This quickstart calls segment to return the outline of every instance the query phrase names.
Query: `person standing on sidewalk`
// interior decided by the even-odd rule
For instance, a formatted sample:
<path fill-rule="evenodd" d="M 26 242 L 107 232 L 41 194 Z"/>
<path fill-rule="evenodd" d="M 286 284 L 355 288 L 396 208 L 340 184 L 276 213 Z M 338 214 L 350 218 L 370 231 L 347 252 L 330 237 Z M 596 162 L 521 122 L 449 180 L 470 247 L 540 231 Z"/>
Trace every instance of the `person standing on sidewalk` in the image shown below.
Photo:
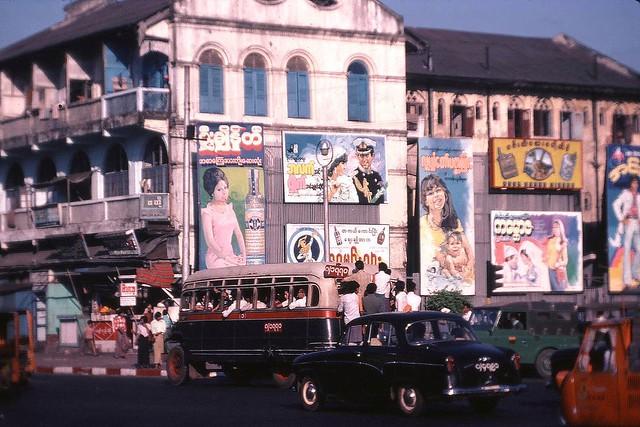
<path fill-rule="evenodd" d="M 154 367 L 161 368 L 162 355 L 164 351 L 164 336 L 166 332 L 166 324 L 161 313 L 157 311 L 154 316 L 154 319 L 151 323 L 151 331 L 153 338 L 153 357 Z"/>
<path fill-rule="evenodd" d="M 379 266 L 379 271 L 374 276 L 374 281 L 376 285 L 376 296 L 383 300 L 385 311 L 390 311 L 390 306 L 389 302 L 391 285 L 390 282 L 391 277 L 390 274 L 391 272 L 388 268 L 387 264 L 383 262 L 380 262 L 378 268 Z"/>
<path fill-rule="evenodd" d="M 137 328 L 138 355 L 137 359 L 137 363 L 136 367 L 141 368 L 149 368 L 149 356 L 151 340 L 152 335 L 147 321 L 147 317 L 143 315 L 140 318 Z"/>
<path fill-rule="evenodd" d="M 113 320 L 113 328 L 116 334 L 116 342 L 114 358 L 125 358 L 125 354 L 129 348 L 129 342 L 126 333 L 126 318 L 120 310 Z"/>
<path fill-rule="evenodd" d="M 91 354 L 94 356 L 99 356 L 96 348 L 95 339 L 95 327 L 92 320 L 88 320 L 84 332 L 85 354 Z"/>

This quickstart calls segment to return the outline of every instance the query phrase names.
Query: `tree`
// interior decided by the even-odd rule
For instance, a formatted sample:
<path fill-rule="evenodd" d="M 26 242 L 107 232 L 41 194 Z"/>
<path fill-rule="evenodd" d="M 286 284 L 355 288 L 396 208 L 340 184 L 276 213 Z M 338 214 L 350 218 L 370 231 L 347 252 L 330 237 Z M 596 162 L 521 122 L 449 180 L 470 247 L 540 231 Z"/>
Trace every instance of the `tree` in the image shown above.
<path fill-rule="evenodd" d="M 465 303 L 470 304 L 469 300 L 466 297 L 462 296 L 461 290 L 451 290 L 447 288 L 434 291 L 427 296 L 427 301 L 426 306 L 427 310 L 432 310 L 439 311 L 443 308 L 446 308 L 456 313 L 462 313 L 463 306 Z"/>

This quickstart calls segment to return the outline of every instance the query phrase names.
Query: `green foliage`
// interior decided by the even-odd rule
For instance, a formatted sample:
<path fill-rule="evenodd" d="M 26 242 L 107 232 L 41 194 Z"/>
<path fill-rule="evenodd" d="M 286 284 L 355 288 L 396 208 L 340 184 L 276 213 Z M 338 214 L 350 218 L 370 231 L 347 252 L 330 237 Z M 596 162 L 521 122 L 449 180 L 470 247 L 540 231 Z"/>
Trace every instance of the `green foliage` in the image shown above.
<path fill-rule="evenodd" d="M 447 288 L 431 292 L 429 296 L 427 296 L 427 301 L 426 308 L 429 310 L 433 310 L 438 311 L 445 307 L 455 313 L 462 313 L 464 303 L 471 304 L 466 297 L 462 296 L 461 290 L 450 290 Z"/>

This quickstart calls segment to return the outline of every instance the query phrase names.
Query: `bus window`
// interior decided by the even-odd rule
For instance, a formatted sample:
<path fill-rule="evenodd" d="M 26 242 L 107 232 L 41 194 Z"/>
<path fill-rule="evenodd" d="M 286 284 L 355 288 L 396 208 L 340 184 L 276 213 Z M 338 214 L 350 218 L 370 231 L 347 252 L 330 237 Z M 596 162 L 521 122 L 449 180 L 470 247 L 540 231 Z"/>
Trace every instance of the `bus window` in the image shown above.
<path fill-rule="evenodd" d="M 319 294 L 319 290 L 318 286 L 314 285 L 311 285 L 310 288 L 309 302 L 308 306 L 317 306 L 319 303 L 319 298 L 320 298 Z"/>
<path fill-rule="evenodd" d="M 194 306 L 195 311 L 201 311 L 205 309 L 206 307 L 206 295 L 207 291 L 205 290 L 197 290 L 195 293 L 195 308 Z"/>
<path fill-rule="evenodd" d="M 181 302 L 180 310 L 183 311 L 187 311 L 191 310 L 191 305 L 192 301 L 193 293 L 189 292 L 182 295 Z"/>
<path fill-rule="evenodd" d="M 241 279 L 241 284 L 244 285 L 253 285 L 255 283 L 255 279 L 253 278 L 245 278 Z"/>
<path fill-rule="evenodd" d="M 210 311 L 219 308 L 220 296 L 220 291 L 217 289 L 209 289 L 207 292 L 207 302 L 205 310 Z"/>
<path fill-rule="evenodd" d="M 291 299 L 290 290 L 289 286 L 275 286 L 274 308 L 284 308 L 288 307 Z"/>
<path fill-rule="evenodd" d="M 260 309 L 264 309 L 271 308 L 271 287 L 259 287 L 257 290 L 257 300 L 255 308 Z"/>
<path fill-rule="evenodd" d="M 270 277 L 261 277 L 257 279 L 257 284 L 271 284 L 273 279 Z"/>
<path fill-rule="evenodd" d="M 276 277 L 274 281 L 276 282 L 274 283 L 287 283 L 291 282 L 291 278 L 289 277 Z"/>
<path fill-rule="evenodd" d="M 251 310 L 254 306 L 254 288 L 245 288 L 241 290 L 240 309 L 242 311 Z"/>
<path fill-rule="evenodd" d="M 289 308 L 293 309 L 294 308 L 302 308 L 307 306 L 307 302 L 308 286 L 307 285 L 303 286 L 294 286 L 294 300 L 289 304 Z"/>

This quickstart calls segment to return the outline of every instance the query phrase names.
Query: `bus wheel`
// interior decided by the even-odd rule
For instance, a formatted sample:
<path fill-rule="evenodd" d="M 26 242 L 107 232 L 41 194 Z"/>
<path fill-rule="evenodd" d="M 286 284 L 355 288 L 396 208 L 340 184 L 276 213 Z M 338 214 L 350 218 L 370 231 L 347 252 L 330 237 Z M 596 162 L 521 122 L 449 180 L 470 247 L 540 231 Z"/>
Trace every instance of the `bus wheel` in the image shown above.
<path fill-rule="evenodd" d="M 277 387 L 285 389 L 291 388 L 295 384 L 296 380 L 295 374 L 291 372 L 289 373 L 285 373 L 281 371 L 272 371 L 272 377 L 273 381 Z"/>
<path fill-rule="evenodd" d="M 541 351 L 536 358 L 535 363 L 535 368 L 538 374 L 541 378 L 546 379 L 550 378 L 552 372 L 551 365 L 551 356 L 556 349 L 548 348 Z"/>
<path fill-rule="evenodd" d="M 167 379 L 174 385 L 182 385 L 189 381 L 189 367 L 187 363 L 184 350 L 181 346 L 178 345 L 173 347 L 169 353 L 167 359 Z"/>

